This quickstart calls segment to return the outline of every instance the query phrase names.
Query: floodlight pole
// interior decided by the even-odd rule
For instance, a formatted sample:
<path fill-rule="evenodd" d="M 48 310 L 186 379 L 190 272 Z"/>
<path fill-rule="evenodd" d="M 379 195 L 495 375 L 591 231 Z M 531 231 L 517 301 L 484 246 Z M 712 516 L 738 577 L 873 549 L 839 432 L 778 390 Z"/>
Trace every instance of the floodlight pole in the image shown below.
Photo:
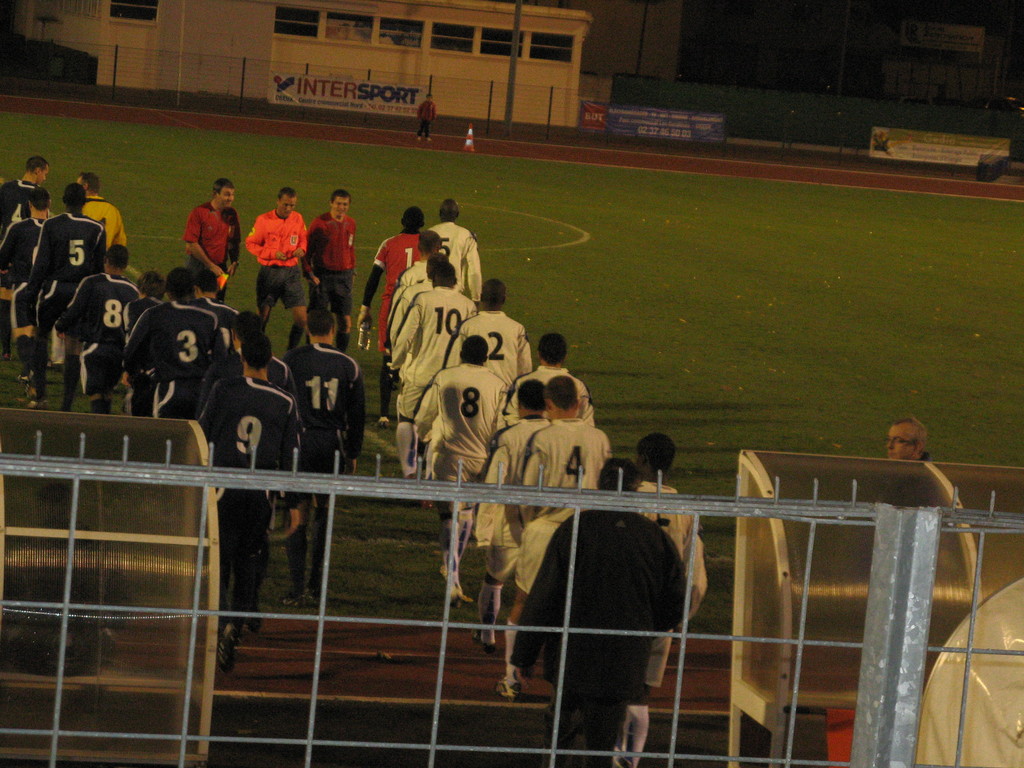
<path fill-rule="evenodd" d="M 507 136 L 511 135 L 517 61 L 519 55 L 522 8 L 522 0 L 516 0 L 512 36 L 512 45 L 510 53 L 510 58 L 505 110 L 505 131 Z"/>
<path fill-rule="evenodd" d="M 180 106 L 183 70 L 183 55 L 185 28 L 185 17 L 187 0 L 181 0 L 180 18 L 179 27 L 179 39 L 178 62 L 177 75 L 176 98 L 176 106 Z"/>

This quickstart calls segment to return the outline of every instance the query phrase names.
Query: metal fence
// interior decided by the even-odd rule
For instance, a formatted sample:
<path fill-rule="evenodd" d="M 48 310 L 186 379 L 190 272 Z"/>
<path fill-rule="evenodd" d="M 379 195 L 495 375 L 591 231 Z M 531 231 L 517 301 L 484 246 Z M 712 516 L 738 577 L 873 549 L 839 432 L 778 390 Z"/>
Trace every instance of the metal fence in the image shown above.
<path fill-rule="evenodd" d="M 140 99 L 187 108 L 214 98 L 226 100 L 240 112 L 253 113 L 266 108 L 274 74 L 282 73 L 394 83 L 421 89 L 421 94 L 432 92 L 443 117 L 455 117 L 477 121 L 485 132 L 505 118 L 507 81 L 440 76 L 427 73 L 405 73 L 304 61 L 285 61 L 106 45 L 83 41 L 57 44 L 32 41 L 25 57 L 35 78 L 94 86 L 95 95 L 114 101 L 136 102 Z M 576 89 L 519 82 L 515 88 L 512 118 L 516 123 L 549 126 L 576 126 L 580 94 Z M 298 106 L 276 108 L 299 118 L 306 113 L 343 114 L 337 110 Z"/>
<path fill-rule="evenodd" d="M 713 498 L 666 494 L 584 491 L 395 479 L 381 476 L 379 456 L 373 475 L 354 476 L 236 470 L 171 464 L 170 442 L 165 463 L 129 462 L 130 446 L 126 436 L 121 460 L 88 460 L 84 435 L 78 459 L 47 456 L 39 433 L 34 456 L 0 453 L 0 476 L 56 480 L 72 484 L 63 600 L 26 602 L 4 595 L 2 610 L 28 608 L 52 612 L 62 619 L 59 643 L 61 663 L 67 648 L 67 618 L 75 612 L 117 610 L 117 606 L 74 602 L 73 594 L 79 490 L 83 483 L 132 483 L 144 487 L 272 489 L 322 494 L 328 499 L 328 542 L 337 526 L 337 500 L 348 497 L 382 500 L 430 499 L 439 502 L 490 502 L 694 515 L 696 526 L 702 518 L 759 518 L 795 521 L 809 526 L 806 565 L 802 577 L 804 599 L 792 639 L 692 633 L 685 618 L 678 632 L 638 634 L 669 636 L 679 644 L 668 750 L 644 753 L 643 758 L 670 766 L 692 762 L 819 766 L 833 763 L 794 757 L 800 687 L 807 670 L 804 653 L 806 649 L 856 645 L 862 651 L 850 766 L 914 764 L 927 654 L 965 654 L 964 682 L 954 766 L 960 766 L 971 659 L 988 655 L 1021 656 L 1024 652 L 974 648 L 974 619 L 978 609 L 978 575 L 965 647 L 928 646 L 928 629 L 940 536 L 944 531 L 978 536 L 977 574 L 981 573 L 986 536 L 1024 532 L 1024 520 L 992 510 L 978 512 L 936 508 L 902 509 L 856 500 L 856 486 L 847 502 L 762 500 L 739 497 Z M 310 766 L 317 748 L 368 748 L 380 751 L 383 764 L 390 749 L 418 750 L 428 766 L 443 764 L 454 754 L 477 753 L 499 765 L 511 747 L 466 743 L 442 737 L 444 671 L 450 631 L 482 628 L 482 624 L 453 621 L 447 600 L 440 621 L 368 618 L 328 614 L 326 603 L 331 548 L 327 549 L 319 608 L 315 616 L 264 614 L 264 618 L 299 618 L 315 626 L 315 653 L 305 738 L 198 735 L 183 717 L 180 731 L 70 731 L 61 726 L 62 667 L 57 669 L 57 690 L 51 722 L 27 729 L 0 722 L 0 736 L 49 738 L 49 763 L 56 766 L 62 738 L 89 738 L 161 740 L 178 744 L 181 766 L 197 742 L 287 745 L 304 749 L 304 766 Z M 365 741 L 322 738 L 316 727 L 319 685 L 325 628 L 361 624 L 430 628 L 441 633 L 429 740 L 403 741 L 398 727 L 395 741 Z M 686 721 L 680 705 L 688 642 L 697 639 L 790 645 L 793 650 L 791 706 L 783 753 L 776 758 L 749 754 L 709 754 L 680 739 L 680 725 Z M 835 526 L 874 526 L 874 548 L 863 644 L 807 640 L 803 634 L 812 558 L 829 556 L 815 550 L 816 532 Z M 570 633 L 601 631 L 567 626 L 573 591 L 571 579 L 563 624 L 559 628 L 519 627 L 557 633 L 563 655 Z M 191 622 L 222 613 L 198 608 L 203 558 L 210 556 L 199 546 Z M 555 766 L 556 757 L 594 753 L 516 746 L 517 754 L 533 754 Z M 132 609 L 135 615 L 165 615 L 168 610 L 157 606 Z M 574 559 L 580 515 L 572 517 Z M 562 705 L 561 685 L 555 685 L 554 711 Z M 693 554 L 686 571 L 693 573 Z M 186 658 L 196 658 L 194 645 Z"/>

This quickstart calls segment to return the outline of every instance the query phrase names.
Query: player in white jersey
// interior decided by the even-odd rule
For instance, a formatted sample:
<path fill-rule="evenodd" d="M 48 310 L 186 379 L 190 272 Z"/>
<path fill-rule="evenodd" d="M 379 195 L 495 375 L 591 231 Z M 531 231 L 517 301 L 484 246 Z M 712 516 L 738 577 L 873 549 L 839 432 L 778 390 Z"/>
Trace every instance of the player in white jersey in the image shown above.
<path fill-rule="evenodd" d="M 425 440 L 429 434 L 432 448 L 432 475 L 434 479 L 475 481 L 481 476 L 486 462 L 490 439 L 499 427 L 504 388 L 503 382 L 484 366 L 487 354 L 487 343 L 482 337 L 474 336 L 467 339 L 462 348 L 460 365 L 439 371 L 433 378 L 420 401 L 415 414 L 415 424 L 418 432 Z M 462 591 L 459 575 L 459 563 L 472 531 L 473 505 L 454 504 L 450 509 L 440 512 L 442 524 L 440 538 L 444 572 L 451 575 L 450 599 L 454 603 L 471 602 Z M 455 551 L 451 550 L 452 520 L 458 520 Z"/>
<path fill-rule="evenodd" d="M 483 285 L 479 313 L 466 321 L 460 326 L 458 334 L 453 338 L 446 356 L 445 367 L 456 364 L 459 357 L 459 349 L 463 341 L 471 335 L 481 335 L 489 344 L 486 366 L 505 382 L 506 389 L 519 377 L 529 373 L 532 367 L 532 356 L 525 328 L 502 311 L 506 298 L 506 286 L 501 280 L 489 279 Z"/>
<path fill-rule="evenodd" d="M 543 480 L 543 487 L 597 489 L 601 469 L 611 456 L 610 442 L 604 432 L 584 422 L 577 416 L 580 406 L 576 384 L 572 377 L 563 375 L 553 377 L 544 386 L 545 411 L 552 424 L 535 432 L 528 445 L 522 485 L 537 486 Z M 510 613 L 509 622 L 517 624 L 538 572 L 549 542 L 560 525 L 573 514 L 574 508 L 520 506 L 520 516 L 524 527 L 515 571 L 516 591 L 515 603 Z M 514 699 L 519 693 L 519 685 L 504 686 L 501 680 L 496 691 L 505 698 Z"/>
<path fill-rule="evenodd" d="M 485 550 L 485 576 L 478 598 L 480 620 L 482 624 L 495 625 L 500 611 L 503 584 L 514 577 L 523 526 L 519 506 L 483 503 L 478 506 L 475 533 L 477 544 Z M 520 421 L 499 431 L 492 437 L 485 477 L 487 484 L 521 485 L 528 443 L 535 433 L 551 424 L 545 417 L 544 386 L 538 381 L 526 381 L 518 393 Z M 514 699 L 520 689 L 515 669 L 510 662 L 515 636 L 515 623 L 510 616 L 508 627 L 504 633 L 506 670 L 505 677 L 496 684 L 497 693 Z M 496 648 L 495 630 L 491 629 L 473 631 L 473 639 L 482 645 L 485 653 L 493 653 Z"/>
<path fill-rule="evenodd" d="M 396 282 L 387 319 L 386 334 L 386 354 L 390 355 L 397 335 L 398 328 L 405 316 L 412 301 L 419 293 L 432 289 L 433 267 L 442 261 L 447 261 L 447 257 L 441 252 L 440 239 L 435 233 L 429 231 L 420 233 L 418 242 L 419 260 L 400 274 Z"/>
<path fill-rule="evenodd" d="M 707 589 L 707 578 L 703 543 L 699 535 L 694 535 L 692 516 L 651 512 L 643 515 L 659 524 L 673 542 L 681 558 L 683 571 L 687 576 L 690 594 L 689 619 L 693 617 L 700 606 Z M 640 440 L 637 446 L 637 464 L 642 480 L 637 490 L 642 492 L 675 494 L 677 490 L 660 482 L 671 468 L 676 448 L 671 438 L 661 433 L 651 433 Z M 649 709 L 646 699 L 629 703 L 615 749 L 626 752 L 642 752 L 646 743 L 649 726 Z M 672 641 L 666 637 L 657 637 L 652 640 L 645 681 L 648 692 L 662 684 Z M 616 765 L 634 768 L 638 765 L 639 757 L 618 757 Z M 691 547 L 694 549 L 692 574 L 688 574 Z"/>
<path fill-rule="evenodd" d="M 456 268 L 457 289 L 467 294 L 475 301 L 480 301 L 482 277 L 476 237 L 473 232 L 455 223 L 461 210 L 454 199 L 449 198 L 442 202 L 439 212 L 440 223 L 430 228 L 438 233 L 442 242 L 442 251 L 448 255 L 450 263 Z"/>
<path fill-rule="evenodd" d="M 594 409 L 589 388 L 580 380 L 570 375 L 568 370 L 563 365 L 568 352 L 567 342 L 561 334 L 549 333 L 541 337 L 538 346 L 538 355 L 540 363 L 536 370 L 517 379 L 509 389 L 506 403 L 503 413 L 506 424 L 513 424 L 518 420 L 517 411 L 516 392 L 519 384 L 526 380 L 535 379 L 545 383 L 557 376 L 567 376 L 575 382 L 579 404 L 579 418 L 589 425 L 594 426 Z"/>
<path fill-rule="evenodd" d="M 434 266 L 433 288 L 420 294 L 414 299 L 399 328 L 392 349 L 392 364 L 399 372 L 403 386 L 398 399 L 399 424 L 396 433 L 396 445 L 404 476 L 409 477 L 415 475 L 416 448 L 417 443 L 414 422 L 415 409 L 428 383 L 441 368 L 450 338 L 455 334 L 462 321 L 476 312 L 475 304 L 455 289 L 454 267 L 443 262 Z"/>

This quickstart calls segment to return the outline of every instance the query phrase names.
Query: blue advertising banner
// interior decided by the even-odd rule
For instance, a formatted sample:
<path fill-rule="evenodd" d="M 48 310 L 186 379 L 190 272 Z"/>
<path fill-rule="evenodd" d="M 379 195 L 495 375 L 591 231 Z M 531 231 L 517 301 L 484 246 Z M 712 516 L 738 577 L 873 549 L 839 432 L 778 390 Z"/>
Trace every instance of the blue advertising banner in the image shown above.
<path fill-rule="evenodd" d="M 677 139 L 690 141 L 725 142 L 725 114 L 662 109 L 638 106 L 600 104 L 595 102 L 583 102 L 581 106 L 579 127 L 583 130 L 641 137 Z"/>

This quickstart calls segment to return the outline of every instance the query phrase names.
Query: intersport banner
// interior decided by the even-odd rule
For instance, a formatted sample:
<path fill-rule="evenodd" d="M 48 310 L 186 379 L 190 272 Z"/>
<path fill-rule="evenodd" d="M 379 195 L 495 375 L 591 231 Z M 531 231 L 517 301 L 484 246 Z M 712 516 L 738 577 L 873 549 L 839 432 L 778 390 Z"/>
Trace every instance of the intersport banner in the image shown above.
<path fill-rule="evenodd" d="M 580 130 L 650 138 L 662 138 L 708 142 L 723 142 L 725 138 L 725 118 L 723 114 L 622 105 L 583 101 L 581 105 L 578 126 Z"/>
<path fill-rule="evenodd" d="M 307 75 L 292 73 L 272 72 L 269 79 L 268 102 L 276 104 L 415 116 L 422 88 L 389 82 L 359 79 L 338 75 Z"/>
<path fill-rule="evenodd" d="M 916 130 L 881 127 L 872 127 L 869 155 L 873 157 L 900 160 L 974 166 L 987 155 L 1009 156 L 1010 139 L 931 132 Z"/>

